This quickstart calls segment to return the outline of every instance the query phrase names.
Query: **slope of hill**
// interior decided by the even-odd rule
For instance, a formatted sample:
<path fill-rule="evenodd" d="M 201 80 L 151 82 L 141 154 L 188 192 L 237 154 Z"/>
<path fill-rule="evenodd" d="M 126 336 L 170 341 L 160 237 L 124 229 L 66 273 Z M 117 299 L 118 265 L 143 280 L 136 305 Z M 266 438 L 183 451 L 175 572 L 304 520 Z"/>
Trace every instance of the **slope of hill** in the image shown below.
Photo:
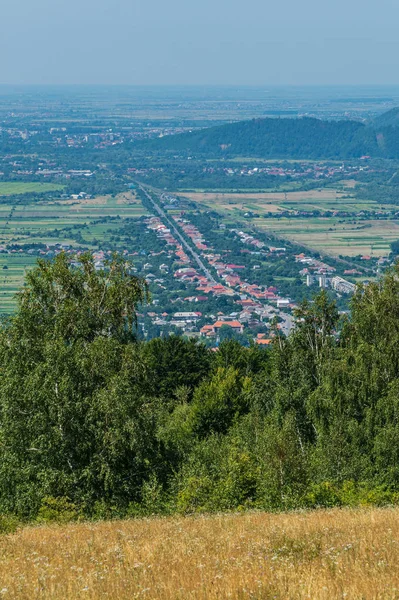
<path fill-rule="evenodd" d="M 378 129 L 382 127 L 399 127 L 399 107 L 396 107 L 380 115 L 373 120 L 371 126 Z"/>
<path fill-rule="evenodd" d="M 178 518 L 82 523 L 21 529 L 14 534 L 0 537 L 2 595 L 6 598 L 63 600 L 112 598 L 123 600 L 142 598 L 165 600 L 194 600 L 284 598 L 327 600 L 342 598 L 394 599 L 399 585 L 399 521 L 397 508 L 378 509 L 317 511 L 285 514 L 255 513 Z"/>
<path fill-rule="evenodd" d="M 212 157 L 230 157 L 237 156 L 266 158 L 317 159 L 343 159 L 358 158 L 364 155 L 376 157 L 399 158 L 399 129 L 389 126 L 394 119 L 387 113 L 385 122 L 382 115 L 380 121 L 371 127 L 359 122 L 347 120 L 337 121 L 324 121 L 312 118 L 286 119 L 277 119 L 269 118 L 238 122 L 174 136 L 169 136 L 143 143 L 142 147 L 158 152 L 177 152 Z"/>

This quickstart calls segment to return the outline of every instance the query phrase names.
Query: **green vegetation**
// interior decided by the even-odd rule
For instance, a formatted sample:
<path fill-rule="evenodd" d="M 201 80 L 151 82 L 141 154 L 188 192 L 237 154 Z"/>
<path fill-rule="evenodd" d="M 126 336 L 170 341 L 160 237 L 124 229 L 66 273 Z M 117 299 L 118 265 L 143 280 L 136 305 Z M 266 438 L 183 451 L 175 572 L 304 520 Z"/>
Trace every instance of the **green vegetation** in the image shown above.
<path fill-rule="evenodd" d="M 17 293 L 23 285 L 27 271 L 27 269 L 31 268 L 35 265 L 36 261 L 35 257 L 24 254 L 16 253 L 14 254 L 0 254 L 0 309 L 2 313 L 10 314 L 16 308 L 16 301 L 15 297 Z"/>
<path fill-rule="evenodd" d="M 345 256 L 370 255 L 376 257 L 389 255 L 391 242 L 399 238 L 398 216 L 391 205 L 378 202 L 371 198 L 363 199 L 361 195 L 363 188 L 359 189 L 359 198 L 352 190 L 333 187 L 324 189 L 293 192 L 229 193 L 204 192 L 200 193 L 185 193 L 183 197 L 195 202 L 202 208 L 214 210 L 223 216 L 225 223 L 249 222 L 259 231 L 270 233 L 331 256 Z"/>
<path fill-rule="evenodd" d="M 245 348 L 232 339 L 222 343 L 217 353 L 209 352 L 203 345 L 176 337 L 139 342 L 134 335 L 137 308 L 148 299 L 145 283 L 131 274 L 132 265 L 115 255 L 103 271 L 96 271 L 90 254 L 74 261 L 61 253 L 51 262 L 41 260 L 27 276 L 26 285 L 19 296 L 17 313 L 3 324 L 0 336 L 1 377 L 0 381 L 0 512 L 23 519 L 62 520 L 159 513 L 211 511 L 250 508 L 285 509 L 300 507 L 396 503 L 399 496 L 398 445 L 398 423 L 399 267 L 386 275 L 383 281 L 359 288 L 353 299 L 351 319 L 341 320 L 333 302 L 322 292 L 313 303 L 305 301 L 297 311 L 298 327 L 287 340 L 277 334 L 271 349 Z M 6 518 L 4 528 L 15 520 Z"/>
<path fill-rule="evenodd" d="M 51 183 L 31 182 L 9 181 L 0 181 L 0 196 L 4 196 L 24 194 L 31 193 L 42 193 L 55 191 L 59 191 L 63 190 L 65 186 L 57 184 Z"/>
<path fill-rule="evenodd" d="M 145 213 L 139 200 L 129 191 L 114 197 L 109 195 L 86 199 L 65 199 L 39 200 L 33 203 L 23 204 L 15 204 L 9 203 L 0 205 L 0 245 L 11 242 L 23 245 L 28 245 L 33 242 L 38 243 L 45 243 L 50 242 L 54 243 L 54 231 L 57 230 L 59 237 L 55 240 L 73 244 L 74 235 L 72 229 L 78 230 L 80 226 L 86 228 L 91 222 L 108 217 L 138 217 Z M 91 237 L 95 237 L 96 232 L 94 228 Z M 69 230 L 69 236 L 63 234 Z"/>
<path fill-rule="evenodd" d="M 26 270 L 34 264 L 35 258 L 29 251 L 36 253 L 46 250 L 46 246 L 61 243 L 77 248 L 87 248 L 98 249 L 99 239 L 103 248 L 109 244 L 114 232 L 120 228 L 122 219 L 136 219 L 144 214 L 145 210 L 136 195 L 130 191 L 114 196 L 109 195 L 86 199 L 39 199 L 25 203 L 13 204 L 9 198 L 5 204 L 0 204 L 0 246 L 6 245 L 15 252 L 0 254 L 0 312 L 9 314 L 15 307 L 15 294 L 23 284 Z"/>
<path fill-rule="evenodd" d="M 399 108 L 396 107 L 392 109 L 373 119 L 372 123 L 374 127 L 382 127 L 393 126 L 397 127 L 399 124 Z"/>
<path fill-rule="evenodd" d="M 222 157 L 247 156 L 264 158 L 341 159 L 360 157 L 364 155 L 381 156 L 392 158 L 399 158 L 398 136 L 396 128 L 388 126 L 376 129 L 354 121 L 322 121 L 314 118 L 284 119 L 265 118 L 234 123 L 164 138 L 143 143 L 144 148 L 160 151 L 182 152 L 213 157 Z"/>

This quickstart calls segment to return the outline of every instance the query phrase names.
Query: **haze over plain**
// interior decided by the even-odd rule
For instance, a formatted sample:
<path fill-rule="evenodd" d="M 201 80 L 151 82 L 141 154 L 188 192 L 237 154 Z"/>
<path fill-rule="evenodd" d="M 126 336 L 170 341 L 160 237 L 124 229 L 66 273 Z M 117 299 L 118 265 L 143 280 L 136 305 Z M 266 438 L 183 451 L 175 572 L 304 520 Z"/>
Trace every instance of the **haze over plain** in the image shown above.
<path fill-rule="evenodd" d="M 245 3 L 235 0 L 203 0 L 197 3 L 175 0 L 165 2 L 161 0 L 73 0 L 57 2 L 50 0 L 7 0 L 3 3 L 0 27 L 0 84 L 133 84 L 137 85 L 194 84 L 278 85 L 285 84 L 399 84 L 399 42 L 396 25 L 399 17 L 399 5 L 392 0 L 365 3 L 358 0 L 339 0 L 329 3 L 314 0 L 275 2 L 260 0 L 250 0 Z"/>

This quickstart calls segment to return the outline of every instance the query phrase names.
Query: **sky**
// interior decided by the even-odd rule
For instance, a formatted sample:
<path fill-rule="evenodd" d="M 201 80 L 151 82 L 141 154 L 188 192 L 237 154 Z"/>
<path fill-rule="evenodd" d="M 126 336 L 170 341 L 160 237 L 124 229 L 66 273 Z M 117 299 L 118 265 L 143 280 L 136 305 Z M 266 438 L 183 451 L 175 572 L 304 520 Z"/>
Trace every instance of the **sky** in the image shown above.
<path fill-rule="evenodd" d="M 51 84 L 219 85 L 322 85 L 399 84 L 399 37 L 396 32 L 399 21 L 399 1 L 393 0 L 221 0 L 1 0 L 0 39 L 0 84 Z"/>

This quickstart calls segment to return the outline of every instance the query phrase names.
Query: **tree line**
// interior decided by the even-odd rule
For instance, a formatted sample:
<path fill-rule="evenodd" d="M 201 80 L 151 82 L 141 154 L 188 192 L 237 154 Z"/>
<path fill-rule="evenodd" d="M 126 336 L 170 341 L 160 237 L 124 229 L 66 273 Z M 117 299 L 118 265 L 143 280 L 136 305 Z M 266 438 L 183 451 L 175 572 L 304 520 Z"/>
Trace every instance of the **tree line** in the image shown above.
<path fill-rule="evenodd" d="M 196 341 L 173 336 L 140 342 L 136 334 L 136 311 L 149 298 L 145 281 L 132 275 L 132 264 L 115 254 L 103 270 L 97 271 L 90 254 L 73 258 L 61 253 L 51 261 L 39 260 L 19 294 L 17 312 L 2 323 L 0 334 L 0 513 L 21 519 L 60 518 L 92 518 L 250 509 L 276 510 L 348 504 L 397 502 L 399 496 L 399 270 L 397 266 L 380 281 L 359 286 L 353 298 L 350 315 L 342 317 L 324 291 L 299 307 L 296 314 L 297 326 L 288 339 L 280 335 L 277 324 L 272 348 L 242 347 L 236 340 L 226 340 L 215 353 Z"/>

